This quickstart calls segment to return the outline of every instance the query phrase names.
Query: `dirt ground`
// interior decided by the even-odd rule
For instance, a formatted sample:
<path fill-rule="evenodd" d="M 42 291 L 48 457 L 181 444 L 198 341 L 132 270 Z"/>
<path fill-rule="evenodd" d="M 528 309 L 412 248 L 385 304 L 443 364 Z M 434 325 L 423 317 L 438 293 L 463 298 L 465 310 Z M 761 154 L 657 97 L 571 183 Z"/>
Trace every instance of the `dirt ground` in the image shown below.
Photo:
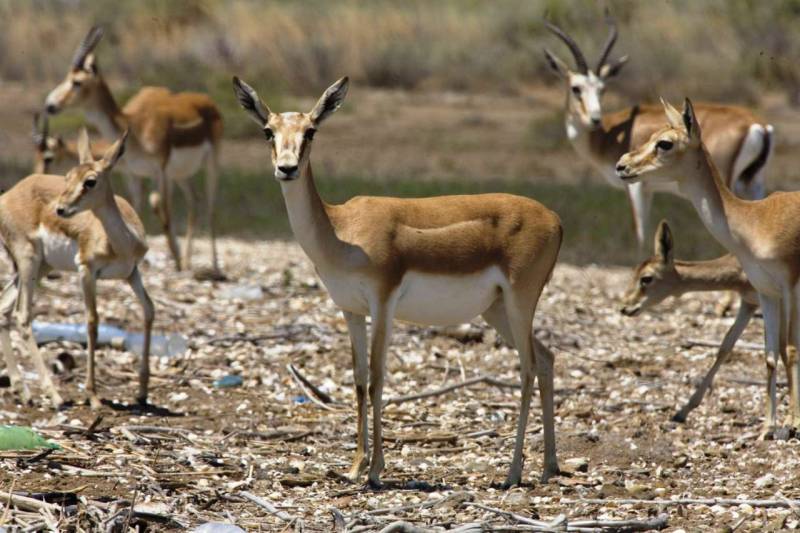
<path fill-rule="evenodd" d="M 556 352 L 556 426 L 561 467 L 579 464 L 576 472 L 540 484 L 542 449 L 539 401 L 535 398 L 526 438 L 525 486 L 500 491 L 511 456 L 519 393 L 515 388 L 477 384 L 426 399 L 387 405 L 384 414 L 387 489 L 375 490 L 343 481 L 355 444 L 355 417 L 349 345 L 345 325 L 298 246 L 290 243 L 223 240 L 220 248 L 229 282 L 196 282 L 189 273 L 173 273 L 162 238 L 153 238 L 142 275 L 157 306 L 156 330 L 186 334 L 190 348 L 183 356 L 153 359 L 152 409 L 144 413 L 130 408 L 136 389 L 136 356 L 109 348 L 101 349 L 98 366 L 101 397 L 108 403 L 97 413 L 85 405 L 81 390 L 86 359 L 80 346 L 64 343 L 45 346 L 51 356 L 67 351 L 77 362 L 76 369 L 59 375 L 59 385 L 73 404 L 58 413 L 42 402 L 22 407 L 8 388 L 0 388 L 0 424 L 32 425 L 64 448 L 44 458 L 29 460 L 33 452 L 0 453 L 0 494 L 62 492 L 47 495 L 57 510 L 0 512 L 0 525 L 26 525 L 77 531 L 101 530 L 133 504 L 137 514 L 132 520 L 154 531 L 180 530 L 212 520 L 235 523 L 249 531 L 336 531 L 333 511 L 341 513 L 347 531 L 377 531 L 400 519 L 437 531 L 476 521 L 503 531 L 524 530 L 515 520 L 475 506 L 481 505 L 539 519 L 647 519 L 666 512 L 671 531 L 761 531 L 800 527 L 792 510 L 736 505 L 659 505 L 656 500 L 683 498 L 772 499 L 777 495 L 800 499 L 800 440 L 758 441 L 764 397 L 764 368 L 758 351 L 740 349 L 718 375 L 715 389 L 684 425 L 669 421 L 713 360 L 715 350 L 688 341 L 719 341 L 732 320 L 713 314 L 718 295 L 710 294 L 666 302 L 661 313 L 626 319 L 619 312 L 618 298 L 630 275 L 623 269 L 559 265 L 540 303 L 535 323 L 540 338 Z M 481 322 L 459 339 L 428 328 L 398 323 L 393 338 L 384 398 L 390 399 L 488 375 L 506 384 L 518 383 L 517 357 Z M 76 277 L 42 281 L 36 306 L 39 320 L 81 322 L 83 309 Z M 119 283 L 104 282 L 98 297 L 102 322 L 139 330 L 140 312 L 131 292 Z M 291 376 L 289 364 L 333 399 L 323 409 Z M 285 521 L 242 497 L 243 490 L 263 498 L 283 512 Z M 216 389 L 212 382 L 229 373 L 243 377 L 242 387 Z M 760 319 L 746 330 L 743 341 L 759 343 L 762 335 Z M 254 299 L 228 298 L 243 287 Z M 781 420 L 789 404 L 781 387 Z M 196 265 L 208 257 L 201 246 Z M 76 513 L 60 515 L 61 504 Z M 103 419 L 88 432 L 99 414 Z M 647 502 L 625 504 L 631 498 Z"/>

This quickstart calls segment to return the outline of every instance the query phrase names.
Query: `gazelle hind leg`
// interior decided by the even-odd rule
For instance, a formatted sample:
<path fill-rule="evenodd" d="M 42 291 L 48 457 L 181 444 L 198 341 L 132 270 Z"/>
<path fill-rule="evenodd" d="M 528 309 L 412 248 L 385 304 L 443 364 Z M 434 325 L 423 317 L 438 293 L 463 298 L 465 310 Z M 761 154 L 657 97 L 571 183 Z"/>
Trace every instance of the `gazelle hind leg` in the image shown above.
<path fill-rule="evenodd" d="M 351 481 L 356 482 L 366 470 L 369 463 L 368 422 L 368 412 L 367 391 L 369 375 L 369 358 L 368 343 L 365 317 L 348 312 L 343 311 L 350 337 L 355 390 L 357 403 L 357 446 L 352 466 L 347 476 Z"/>
<path fill-rule="evenodd" d="M 144 339 L 140 364 L 139 379 L 139 391 L 137 397 L 137 402 L 142 405 L 147 404 L 148 394 L 148 388 L 150 372 L 149 360 L 152 328 L 155 313 L 154 306 L 143 284 L 140 273 L 137 265 L 127 280 L 129 285 L 142 306 L 144 323 Z"/>
<path fill-rule="evenodd" d="M 385 465 L 382 442 L 382 396 L 385 373 L 386 356 L 391 336 L 394 313 L 397 295 L 392 295 L 387 302 L 377 303 L 371 314 L 371 348 L 369 366 L 370 379 L 369 386 L 369 393 L 373 418 L 373 429 L 372 452 L 368 474 L 368 483 L 375 488 L 381 486 L 380 475 Z"/>
<path fill-rule="evenodd" d="M 212 268 L 215 272 L 219 270 L 216 243 L 215 210 L 219 172 L 218 154 L 217 153 L 218 147 L 214 146 L 207 157 L 206 176 L 206 189 L 207 203 L 206 214 L 211 243 L 212 263 Z"/>
<path fill-rule="evenodd" d="M 193 244 L 194 228 L 196 223 L 197 199 L 197 195 L 192 182 L 188 180 L 179 180 L 177 183 L 183 194 L 187 208 L 187 220 L 184 241 L 184 247 L 182 259 L 182 267 L 191 271 L 191 257 L 193 253 Z"/>
<path fill-rule="evenodd" d="M 718 350 L 716 358 L 713 364 L 686 404 L 673 416 L 672 420 L 678 422 L 684 422 L 691 411 L 700 405 L 707 390 L 711 387 L 714 378 L 718 370 L 727 360 L 735 344 L 750 321 L 758 307 L 742 300 L 734 323 L 726 333 L 724 338 Z"/>
<path fill-rule="evenodd" d="M 791 296 L 791 311 L 787 321 L 787 325 L 789 342 L 792 346 L 787 349 L 787 358 L 786 362 L 791 406 L 791 426 L 800 430 L 800 387 L 800 358 L 798 358 L 797 350 L 800 345 L 800 284 L 795 286 Z"/>
<path fill-rule="evenodd" d="M 80 265 L 79 271 L 86 313 L 87 343 L 87 364 L 85 388 L 91 407 L 98 410 L 102 405 L 97 395 L 96 386 L 96 362 L 95 355 L 98 331 L 98 325 L 99 319 L 96 307 L 96 280 L 88 265 Z"/>
<path fill-rule="evenodd" d="M 0 345 L 3 351 L 11 386 L 18 391 L 24 403 L 29 403 L 31 399 L 30 391 L 20 371 L 19 364 L 13 350 L 10 334 L 12 315 L 19 294 L 18 285 L 19 279 L 16 275 L 4 288 L 0 296 Z"/>
<path fill-rule="evenodd" d="M 780 352 L 781 310 L 781 299 L 759 294 L 764 321 L 765 337 L 765 359 L 767 374 L 767 395 L 765 405 L 765 417 L 763 429 L 760 438 L 764 440 L 776 427 L 776 368 Z"/>

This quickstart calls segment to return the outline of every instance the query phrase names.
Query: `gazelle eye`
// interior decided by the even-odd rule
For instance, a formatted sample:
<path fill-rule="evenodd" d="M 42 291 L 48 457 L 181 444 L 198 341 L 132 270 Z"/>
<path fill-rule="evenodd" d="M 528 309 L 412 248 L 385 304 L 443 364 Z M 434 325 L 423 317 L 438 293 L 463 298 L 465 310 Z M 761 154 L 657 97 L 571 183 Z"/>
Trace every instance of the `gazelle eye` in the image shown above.
<path fill-rule="evenodd" d="M 83 184 L 84 189 L 90 189 L 94 188 L 96 184 L 96 180 L 92 178 L 85 180 Z"/>
<path fill-rule="evenodd" d="M 316 132 L 316 129 L 312 128 L 310 128 L 304 132 L 304 138 L 308 141 L 314 140 L 313 139 Z"/>
<path fill-rule="evenodd" d="M 652 283 L 654 278 L 651 276 L 644 276 L 640 278 L 640 284 L 643 288 L 644 287 Z"/>
<path fill-rule="evenodd" d="M 660 140 L 656 145 L 657 149 L 659 149 L 663 151 L 667 151 L 671 149 L 674 145 L 674 143 L 670 141 L 664 140 Z"/>
<path fill-rule="evenodd" d="M 581 92 L 581 88 L 578 86 L 573 86 L 572 89 L 573 94 L 577 96 L 580 96 Z"/>
<path fill-rule="evenodd" d="M 83 83 L 79 80 L 73 80 L 72 82 L 72 86 L 76 88 L 79 88 L 82 84 Z"/>
<path fill-rule="evenodd" d="M 266 127 L 263 131 L 266 140 L 269 141 L 273 140 L 274 136 L 274 134 L 272 130 Z"/>

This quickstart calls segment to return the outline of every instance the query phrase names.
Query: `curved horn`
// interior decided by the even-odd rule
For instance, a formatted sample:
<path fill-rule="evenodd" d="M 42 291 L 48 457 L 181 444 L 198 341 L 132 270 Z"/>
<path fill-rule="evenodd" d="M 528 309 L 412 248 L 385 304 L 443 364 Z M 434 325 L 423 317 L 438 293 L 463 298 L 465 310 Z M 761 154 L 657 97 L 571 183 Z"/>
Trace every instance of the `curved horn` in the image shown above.
<path fill-rule="evenodd" d="M 596 72 L 600 73 L 600 70 L 605 64 L 618 36 L 617 28 L 615 20 L 606 11 L 606 23 L 610 26 L 609 35 L 607 39 L 602 53 L 597 64 Z"/>
<path fill-rule="evenodd" d="M 583 54 L 575 41 L 559 28 L 547 21 L 545 21 L 546 27 L 557 36 L 568 46 L 574 57 L 578 71 L 582 74 L 586 74 L 588 71 L 588 65 Z"/>
<path fill-rule="evenodd" d="M 100 26 L 93 26 L 81 42 L 76 50 L 72 63 L 73 67 L 78 69 L 82 68 L 87 55 L 92 52 L 104 35 L 104 29 Z"/>

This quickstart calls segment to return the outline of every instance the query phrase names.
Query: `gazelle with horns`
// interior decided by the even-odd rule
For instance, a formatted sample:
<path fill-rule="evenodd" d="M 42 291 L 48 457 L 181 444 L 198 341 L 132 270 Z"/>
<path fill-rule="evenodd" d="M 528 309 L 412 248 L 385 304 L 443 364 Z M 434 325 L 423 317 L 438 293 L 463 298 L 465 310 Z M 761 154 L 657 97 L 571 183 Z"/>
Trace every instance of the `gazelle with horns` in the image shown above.
<path fill-rule="evenodd" d="M 613 187 L 626 187 L 631 206 L 637 240 L 642 248 L 646 243 L 653 195 L 657 190 L 680 194 L 674 185 L 648 182 L 623 184 L 615 177 L 614 166 L 621 155 L 641 145 L 664 123 L 660 106 L 638 105 L 612 113 L 602 113 L 601 100 L 607 81 L 618 74 L 628 59 L 627 55 L 610 62 L 609 58 L 618 35 L 616 24 L 609 18 L 610 32 L 595 69 L 591 70 L 583 53 L 575 41 L 561 29 L 547 22 L 546 27 L 564 42 L 572 54 L 576 65 L 574 70 L 549 50 L 543 50 L 549 66 L 566 82 L 566 129 L 568 138 L 577 152 L 600 172 Z M 697 104 L 697 116 L 704 131 L 706 144 L 728 187 L 742 198 L 757 199 L 765 196 L 764 169 L 771 154 L 772 140 L 772 127 L 743 107 L 712 104 Z"/>
<path fill-rule="evenodd" d="M 684 422 L 691 411 L 700 405 L 706 392 L 712 385 L 716 373 L 729 357 L 736 343 L 758 309 L 758 294 L 748 280 L 739 262 L 734 255 L 728 254 L 715 259 L 702 261 L 681 261 L 674 258 L 674 245 L 672 233 L 666 221 L 661 221 L 655 234 L 654 255 L 642 262 L 634 271 L 630 286 L 623 299 L 624 306 L 621 311 L 626 316 L 637 316 L 644 310 L 651 309 L 670 296 L 678 297 L 686 293 L 704 291 L 733 291 L 740 296 L 740 306 L 735 320 L 725 335 L 717 353 L 715 361 L 688 401 L 673 417 L 673 421 Z M 793 386 L 790 369 L 794 363 L 796 348 L 788 346 L 785 363 L 790 392 Z"/>
<path fill-rule="evenodd" d="M 123 109 L 119 107 L 99 69 L 93 52 L 103 35 L 103 29 L 95 26 L 80 43 L 64 80 L 48 94 L 45 104 L 48 113 L 54 114 L 69 106 L 83 106 L 88 121 L 94 125 L 106 139 L 115 139 L 125 130 L 130 130 L 131 138 L 123 167 L 133 176 L 155 178 L 160 194 L 151 197 L 151 201 L 168 239 L 169 247 L 178 271 L 183 267 L 190 268 L 193 232 L 196 218 L 195 194 L 191 181 L 205 160 L 206 166 L 207 218 L 211 237 L 212 257 L 212 272 L 218 272 L 214 222 L 214 211 L 218 174 L 218 155 L 222 132 L 222 119 L 219 110 L 207 95 L 196 93 L 173 93 L 162 87 L 144 87 L 126 103 Z M 185 250 L 182 258 L 172 227 L 171 182 L 177 183 L 186 197 L 188 211 Z M 134 203 L 138 209 L 140 200 L 136 198 Z"/>
<path fill-rule="evenodd" d="M 35 174 L 26 177 L 0 196 L 0 234 L 3 244 L 13 261 L 16 272 L 14 279 L 7 284 L 0 295 L 0 344 L 4 352 L 12 385 L 20 387 L 23 399 L 28 402 L 30 395 L 21 377 L 9 334 L 12 312 L 21 331 L 22 340 L 33 359 L 43 385 L 55 405 L 60 405 L 62 401 L 35 341 L 31 327 L 34 292 L 37 281 L 50 271 L 77 271 L 80 276 L 87 316 L 88 358 L 86 389 L 92 407 L 100 407 L 95 384 L 95 348 L 97 339 L 98 317 L 96 306 L 96 280 L 101 279 L 125 279 L 142 305 L 144 313 L 144 342 L 139 377 L 138 402 L 146 403 L 148 392 L 150 339 L 154 313 L 154 307 L 143 285 L 138 265 L 147 250 L 144 227 L 136 213 L 127 201 L 114 195 L 110 181 L 110 171 L 123 155 L 127 133 L 114 143 L 98 161 L 92 157 L 87 131 L 82 129 L 78 142 L 79 164 L 64 177 L 55 175 Z"/>
<path fill-rule="evenodd" d="M 615 169 L 624 183 L 647 182 L 676 183 L 682 194 L 691 200 L 705 226 L 720 243 L 739 260 L 750 282 L 756 289 L 764 318 L 767 377 L 767 397 L 763 436 L 768 435 L 776 425 L 776 370 L 778 357 L 785 358 L 788 342 L 800 347 L 800 192 L 779 192 L 757 201 L 746 201 L 735 196 L 727 187 L 703 140 L 705 135 L 691 102 L 687 99 L 682 113 L 662 100 L 668 124 L 657 131 L 640 147 L 622 156 Z M 795 385 L 791 392 L 790 426 L 800 427 L 800 395 Z M 800 359 L 791 363 L 791 383 L 800 384 Z"/>
<path fill-rule="evenodd" d="M 357 481 L 369 465 L 368 481 L 377 486 L 384 466 L 381 425 L 382 395 L 387 353 L 394 318 L 422 324 L 443 325 L 463 323 L 481 314 L 519 353 L 522 382 L 521 405 L 513 457 L 506 485 L 515 485 L 521 482 L 524 438 L 534 380 L 538 376 L 543 414 L 544 460 L 542 476 L 545 480 L 559 472 L 555 444 L 553 390 L 553 354 L 536 340 L 532 333 L 532 322 L 538 299 L 553 270 L 562 240 L 562 229 L 558 216 L 532 199 L 504 194 L 489 194 L 408 199 L 358 196 L 341 205 L 326 204 L 318 195 L 309 159 L 316 130 L 343 102 L 349 85 L 346 77 L 331 85 L 309 113 L 273 113 L 250 86 L 234 77 L 234 89 L 239 102 L 264 133 L 271 154 L 275 177 L 280 183 L 294 235 L 312 262 L 335 303 L 342 309 L 350 334 L 357 402 L 357 451 L 348 477 Z M 367 460 L 367 393 L 373 407 L 372 458 Z M 367 341 L 366 316 L 371 317 L 371 341 Z"/>
<path fill-rule="evenodd" d="M 59 135 L 49 135 L 49 121 L 47 115 L 36 113 L 33 119 L 33 129 L 34 157 L 33 174 L 65 174 L 72 168 L 79 164 L 79 158 L 77 141 L 66 141 Z M 98 160 L 111 145 L 107 142 L 96 138 L 91 145 L 93 157 Z"/>

